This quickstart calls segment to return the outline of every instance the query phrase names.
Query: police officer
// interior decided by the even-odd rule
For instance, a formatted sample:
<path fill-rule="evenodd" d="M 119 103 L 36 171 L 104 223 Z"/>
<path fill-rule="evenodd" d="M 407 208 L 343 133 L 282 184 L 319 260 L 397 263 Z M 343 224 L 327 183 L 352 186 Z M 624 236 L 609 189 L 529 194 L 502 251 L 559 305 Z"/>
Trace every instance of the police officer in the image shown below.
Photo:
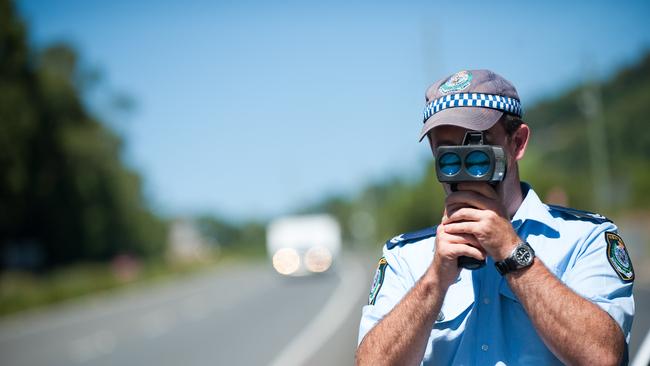
<path fill-rule="evenodd" d="M 460 145 L 467 130 L 483 131 L 488 144 L 501 146 L 506 153 L 506 177 L 495 186 L 484 183 L 460 182 L 453 192 L 448 184 L 442 184 L 447 195 L 441 222 L 435 227 L 396 236 L 385 245 L 361 320 L 356 362 L 363 365 L 493 365 L 497 364 L 532 365 L 570 364 L 613 365 L 627 362 L 627 349 L 634 312 L 633 287 L 634 271 L 623 241 L 611 221 L 597 214 L 544 204 L 528 184 L 520 182 L 517 162 L 524 157 L 531 130 L 521 119 L 521 109 L 517 91 L 509 81 L 489 70 L 471 70 L 456 73 L 433 84 L 426 92 L 427 104 L 421 138 L 427 137 L 433 151 L 439 146 Z M 485 266 L 472 270 L 459 267 L 458 258 L 463 256 L 487 261 Z"/>

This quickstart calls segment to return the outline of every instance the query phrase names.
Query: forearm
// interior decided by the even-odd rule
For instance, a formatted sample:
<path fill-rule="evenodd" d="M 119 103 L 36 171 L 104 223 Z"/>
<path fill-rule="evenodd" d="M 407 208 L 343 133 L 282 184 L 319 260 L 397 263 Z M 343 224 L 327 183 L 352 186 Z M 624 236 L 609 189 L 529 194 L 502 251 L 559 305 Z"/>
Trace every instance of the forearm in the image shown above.
<path fill-rule="evenodd" d="M 533 265 L 521 271 L 509 274 L 506 277 L 511 290 L 516 294 L 540 336 L 552 352 L 565 364 L 613 365 L 618 364 L 623 353 L 625 341 L 621 329 L 611 317 L 598 306 L 583 298 L 559 281 L 545 266 L 537 257 Z"/>
<path fill-rule="evenodd" d="M 428 338 L 435 320 L 441 308 L 446 291 L 441 287 L 430 269 L 404 297 L 364 338 L 358 348 L 356 356 L 356 365 L 419 365 L 423 358 Z"/>

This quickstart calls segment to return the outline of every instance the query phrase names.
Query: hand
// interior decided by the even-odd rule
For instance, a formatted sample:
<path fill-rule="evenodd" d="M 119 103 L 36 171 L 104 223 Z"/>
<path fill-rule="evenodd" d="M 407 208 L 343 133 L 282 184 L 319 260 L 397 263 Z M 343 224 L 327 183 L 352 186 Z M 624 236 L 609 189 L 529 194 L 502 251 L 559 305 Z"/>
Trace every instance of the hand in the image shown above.
<path fill-rule="evenodd" d="M 474 236 L 462 233 L 453 234 L 448 232 L 444 223 L 448 219 L 446 209 L 441 223 L 437 228 L 434 258 L 432 264 L 432 269 L 435 272 L 441 286 L 446 290 L 455 280 L 458 276 L 461 269 L 458 265 L 458 257 L 463 256 L 467 256 L 481 260 L 485 260 L 485 252 Z"/>
<path fill-rule="evenodd" d="M 448 195 L 446 199 L 446 206 L 449 214 L 442 221 L 445 233 L 452 235 L 468 235 L 475 238 L 477 244 L 490 256 L 496 261 L 502 260 L 509 256 L 516 245 L 521 241 L 515 232 L 497 193 L 492 187 L 484 183 L 461 183 L 457 186 L 459 190 Z"/>

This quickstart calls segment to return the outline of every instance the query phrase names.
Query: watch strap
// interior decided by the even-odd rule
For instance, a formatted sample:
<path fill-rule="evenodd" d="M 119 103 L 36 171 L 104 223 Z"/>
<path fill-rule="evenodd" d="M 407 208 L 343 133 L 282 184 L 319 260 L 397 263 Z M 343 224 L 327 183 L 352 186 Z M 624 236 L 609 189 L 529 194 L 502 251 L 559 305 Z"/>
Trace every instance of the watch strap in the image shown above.
<path fill-rule="evenodd" d="M 500 262 L 495 262 L 495 266 L 497 270 L 502 276 L 506 274 L 510 271 L 505 261 L 498 261 Z"/>
<path fill-rule="evenodd" d="M 502 276 L 508 273 L 530 266 L 533 262 L 535 252 L 531 246 L 526 242 L 520 242 L 513 250 L 509 256 L 502 261 L 495 262 L 495 266 L 497 270 Z M 522 246 L 526 247 L 529 252 L 533 258 L 529 264 L 523 266 L 519 264 L 515 257 L 518 250 Z"/>

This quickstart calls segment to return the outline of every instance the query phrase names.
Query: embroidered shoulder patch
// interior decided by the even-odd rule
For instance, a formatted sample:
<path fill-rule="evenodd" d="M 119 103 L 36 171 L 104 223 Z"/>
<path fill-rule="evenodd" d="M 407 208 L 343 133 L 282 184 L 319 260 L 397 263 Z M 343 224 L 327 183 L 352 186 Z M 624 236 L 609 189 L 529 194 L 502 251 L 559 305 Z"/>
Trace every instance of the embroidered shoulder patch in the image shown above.
<path fill-rule="evenodd" d="M 607 258 L 610 264 L 622 280 L 628 282 L 633 281 L 635 276 L 632 263 L 622 238 L 614 232 L 605 232 L 605 237 L 607 244 Z"/>
<path fill-rule="evenodd" d="M 383 256 L 379 261 L 377 269 L 373 279 L 373 281 L 368 299 L 368 305 L 374 305 L 377 297 L 382 286 L 384 279 L 385 272 L 387 265 L 386 259 Z"/>

